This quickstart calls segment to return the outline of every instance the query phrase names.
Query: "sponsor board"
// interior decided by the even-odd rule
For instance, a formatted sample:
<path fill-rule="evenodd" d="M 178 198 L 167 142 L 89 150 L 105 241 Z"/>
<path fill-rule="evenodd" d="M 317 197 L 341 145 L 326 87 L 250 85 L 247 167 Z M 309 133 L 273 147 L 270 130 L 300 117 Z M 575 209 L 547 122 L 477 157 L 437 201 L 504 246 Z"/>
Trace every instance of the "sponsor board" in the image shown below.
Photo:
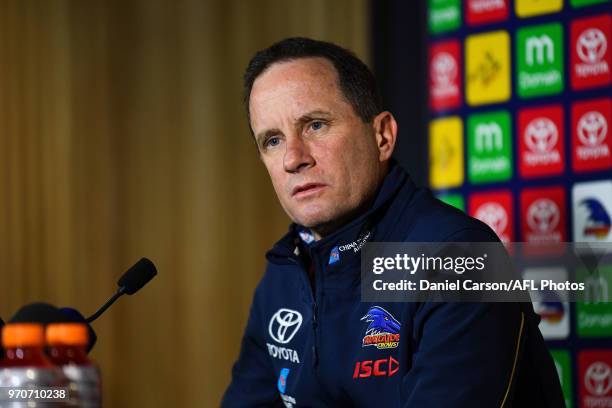
<path fill-rule="evenodd" d="M 510 74 L 511 70 L 510 57 L 510 39 L 507 31 L 497 31 L 467 36 L 465 43 L 465 73 L 466 101 L 471 106 L 476 106 L 491 103 L 507 101 L 511 94 L 511 85 Z"/>
<path fill-rule="evenodd" d="M 430 181 L 432 188 L 437 189 L 456 187 L 461 185 L 464 180 L 463 137 L 463 124 L 461 118 L 457 116 L 433 120 L 430 124 L 429 133 L 430 163 Z"/>
<path fill-rule="evenodd" d="M 606 350 L 584 350 L 579 352 L 578 359 L 579 406 L 582 408 L 591 408 L 608 407 L 612 406 L 612 351 Z"/>
<path fill-rule="evenodd" d="M 465 211 L 465 204 L 463 196 L 460 194 L 441 194 L 437 196 L 438 199 L 452 206 L 461 210 L 461 211 Z"/>
<path fill-rule="evenodd" d="M 467 0 L 465 3 L 465 15 L 466 23 L 470 25 L 479 25 L 502 21 L 508 18 L 509 12 L 509 4 L 508 0 Z"/>
<path fill-rule="evenodd" d="M 460 27 L 461 23 L 461 4 L 460 0 L 428 0 L 428 21 L 429 31 L 435 34 L 454 30 Z"/>
<path fill-rule="evenodd" d="M 563 51 L 563 29 L 560 23 L 547 24 L 527 27 L 518 29 L 516 35 L 516 48 L 517 76 L 516 80 L 517 92 L 520 97 L 526 98 L 545 95 L 558 94 L 564 89 Z"/>
<path fill-rule="evenodd" d="M 612 180 L 602 180 L 575 184 L 572 189 L 573 234 L 575 242 L 612 242 L 612 228 L 611 224 L 612 212 Z"/>
<path fill-rule="evenodd" d="M 563 0 L 515 0 L 515 12 L 518 17 L 522 18 L 545 14 L 553 13 L 561 11 L 563 7 Z"/>
<path fill-rule="evenodd" d="M 511 119 L 507 111 L 492 112 L 472 115 L 467 118 L 468 146 L 468 179 L 473 183 L 482 183 L 509 180 L 512 175 Z"/>
<path fill-rule="evenodd" d="M 572 105 L 572 164 L 574 171 L 583 172 L 612 169 L 612 99 L 608 98 L 602 98 L 593 100 L 577 102 Z"/>
<path fill-rule="evenodd" d="M 462 98 L 461 87 L 461 70 L 460 43 L 455 40 L 433 44 L 430 48 L 429 55 L 429 85 L 430 105 L 432 109 L 438 111 L 455 108 L 460 106 Z"/>
<path fill-rule="evenodd" d="M 502 242 L 514 242 L 514 226 L 512 199 L 512 195 L 510 191 L 500 191 L 481 193 L 474 193 L 469 198 L 469 214 L 487 224 L 497 235 Z"/>
<path fill-rule="evenodd" d="M 571 23 L 570 33 L 571 67 L 571 84 L 574 89 L 582 89 L 595 87 L 610 84 L 612 77 L 611 69 L 612 61 L 611 39 L 612 23 L 612 17 L 609 15 L 601 15 L 595 17 L 576 20 Z"/>
<path fill-rule="evenodd" d="M 593 270 L 588 270 L 585 268 L 581 268 L 576 271 L 576 280 L 585 283 L 585 288 L 584 301 L 576 302 L 576 316 L 577 332 L 580 337 L 601 337 L 612 336 L 612 303 L 609 303 L 612 295 L 612 265 L 598 267 Z"/>
<path fill-rule="evenodd" d="M 611 0 L 570 0 L 570 4 L 571 3 L 573 7 L 582 7 L 597 4 L 609 2 Z"/>
<path fill-rule="evenodd" d="M 521 211 L 522 240 L 526 242 L 537 243 L 552 243 L 563 242 L 567 240 L 566 219 L 567 215 L 565 201 L 565 191 L 563 187 L 556 187 L 532 188 L 523 190 L 520 195 Z"/>
<path fill-rule="evenodd" d="M 572 402 L 573 398 L 572 385 L 572 370 L 569 351 L 565 350 L 551 350 L 550 352 L 554 362 L 560 381 L 566 406 L 566 408 L 572 408 L 573 404 Z"/>
<path fill-rule="evenodd" d="M 545 340 L 553 340 L 564 339 L 568 337 L 570 331 L 569 304 L 565 293 L 547 289 L 545 294 L 541 289 L 540 291 L 531 291 L 531 298 L 533 302 L 535 312 L 539 314 L 541 318 L 539 326 L 541 332 Z M 551 280 L 559 283 L 568 281 L 568 274 L 566 269 L 561 267 L 555 268 L 545 268 L 537 267 L 535 268 L 527 268 L 523 274 L 523 279 L 533 280 L 539 283 L 544 280 Z"/>
<path fill-rule="evenodd" d="M 519 111 L 518 118 L 519 158 L 519 172 L 522 177 L 530 178 L 562 174 L 564 167 L 564 143 L 563 110 L 562 105 L 551 105 L 549 106 L 523 109 Z"/>

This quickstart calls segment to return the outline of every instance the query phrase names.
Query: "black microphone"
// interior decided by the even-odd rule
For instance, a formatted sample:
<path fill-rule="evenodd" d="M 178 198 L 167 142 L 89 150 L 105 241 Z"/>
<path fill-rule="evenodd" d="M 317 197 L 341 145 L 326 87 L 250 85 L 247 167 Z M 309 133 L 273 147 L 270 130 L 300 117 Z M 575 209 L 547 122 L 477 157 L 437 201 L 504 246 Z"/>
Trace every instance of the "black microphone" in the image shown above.
<path fill-rule="evenodd" d="M 157 274 L 156 268 L 152 261 L 143 257 L 140 260 L 124 273 L 117 283 L 119 287 L 113 296 L 92 315 L 85 320 L 89 323 L 94 321 L 120 297 L 124 294 L 132 295 L 142 288 L 146 284 Z"/>

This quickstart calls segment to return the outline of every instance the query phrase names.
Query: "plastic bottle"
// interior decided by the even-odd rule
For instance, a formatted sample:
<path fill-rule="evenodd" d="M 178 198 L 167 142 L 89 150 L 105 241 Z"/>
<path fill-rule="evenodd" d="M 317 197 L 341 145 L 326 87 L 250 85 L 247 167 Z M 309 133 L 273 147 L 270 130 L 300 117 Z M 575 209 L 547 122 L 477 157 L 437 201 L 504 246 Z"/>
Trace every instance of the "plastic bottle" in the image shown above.
<path fill-rule="evenodd" d="M 57 407 L 67 406 L 68 391 L 67 387 L 68 383 L 66 378 L 60 370 L 53 366 L 44 353 L 45 336 L 43 325 L 36 323 L 9 323 L 2 328 L 2 342 L 4 349 L 4 356 L 0 363 L 0 407 L 40 407 L 47 406 L 51 403 Z M 33 393 L 22 394 L 29 391 Z"/>
<path fill-rule="evenodd" d="M 79 323 L 57 323 L 48 325 L 46 331 L 47 354 L 54 365 L 62 370 L 68 380 L 72 404 L 79 407 L 95 408 L 101 406 L 101 391 L 99 370 L 87 356 L 88 331 L 86 325 Z"/>

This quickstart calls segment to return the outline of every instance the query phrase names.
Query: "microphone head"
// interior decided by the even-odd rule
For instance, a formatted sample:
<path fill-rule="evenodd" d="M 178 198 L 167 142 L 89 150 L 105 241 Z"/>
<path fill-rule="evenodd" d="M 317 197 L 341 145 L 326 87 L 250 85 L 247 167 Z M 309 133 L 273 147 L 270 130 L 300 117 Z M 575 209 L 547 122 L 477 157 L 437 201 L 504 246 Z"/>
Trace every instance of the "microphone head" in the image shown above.
<path fill-rule="evenodd" d="M 131 295 L 135 293 L 151 280 L 157 273 L 156 268 L 152 261 L 143 257 L 140 260 L 124 273 L 117 283 L 124 293 Z"/>
<path fill-rule="evenodd" d="M 38 323 L 45 324 L 63 322 L 65 318 L 64 314 L 56 307 L 50 304 L 42 302 L 36 302 L 21 307 L 9 321 L 9 323 Z"/>

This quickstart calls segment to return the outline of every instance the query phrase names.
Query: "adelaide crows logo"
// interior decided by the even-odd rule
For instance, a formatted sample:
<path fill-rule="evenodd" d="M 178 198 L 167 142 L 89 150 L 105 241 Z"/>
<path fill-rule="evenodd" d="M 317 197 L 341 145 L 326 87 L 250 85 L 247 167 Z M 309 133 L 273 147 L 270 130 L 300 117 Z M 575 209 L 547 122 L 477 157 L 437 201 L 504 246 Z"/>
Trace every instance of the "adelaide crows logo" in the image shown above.
<path fill-rule="evenodd" d="M 397 348 L 400 338 L 400 324 L 390 313 L 380 306 L 373 306 L 368 311 L 366 315 L 360 319 L 370 323 L 366 330 L 365 335 L 362 341 L 362 347 L 371 346 L 375 346 L 379 349 Z"/>
<path fill-rule="evenodd" d="M 611 221 L 610 217 L 603 206 L 598 200 L 591 198 L 587 198 L 580 203 L 588 208 L 589 214 L 583 233 L 586 236 L 594 236 L 599 239 L 602 239 L 606 237 L 610 231 L 611 227 Z"/>

